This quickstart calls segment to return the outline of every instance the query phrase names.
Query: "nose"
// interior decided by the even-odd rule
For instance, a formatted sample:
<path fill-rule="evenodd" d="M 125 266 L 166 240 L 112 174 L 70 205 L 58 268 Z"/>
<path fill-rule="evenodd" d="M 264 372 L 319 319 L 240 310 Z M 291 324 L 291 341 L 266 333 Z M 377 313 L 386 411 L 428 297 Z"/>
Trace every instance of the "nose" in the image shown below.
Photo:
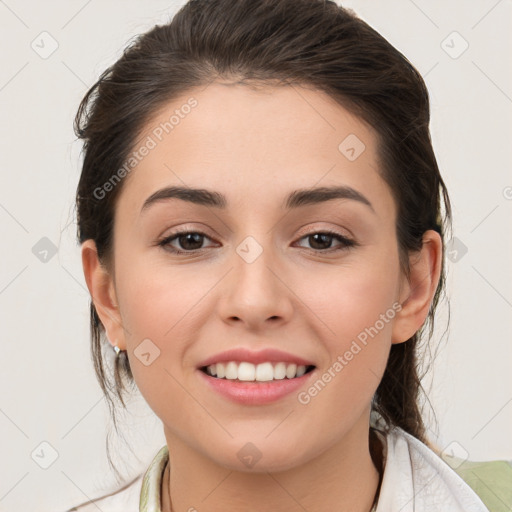
<path fill-rule="evenodd" d="M 223 321 L 233 324 L 238 323 L 243 324 L 246 328 L 256 331 L 274 326 L 280 326 L 286 323 L 291 319 L 293 312 L 293 293 L 280 263 L 274 256 L 270 248 L 264 248 L 252 239 L 247 245 L 241 244 L 233 255 L 233 267 L 223 281 L 223 287 L 217 307 Z"/>

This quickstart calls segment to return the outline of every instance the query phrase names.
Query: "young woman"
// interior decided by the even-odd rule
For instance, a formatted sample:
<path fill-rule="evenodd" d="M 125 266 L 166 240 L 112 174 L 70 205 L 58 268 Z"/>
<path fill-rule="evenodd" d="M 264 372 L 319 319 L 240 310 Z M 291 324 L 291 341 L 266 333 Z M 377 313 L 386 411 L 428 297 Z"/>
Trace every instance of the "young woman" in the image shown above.
<path fill-rule="evenodd" d="M 134 383 L 163 424 L 166 442 L 144 474 L 115 493 L 74 509 L 112 511 L 326 511 L 487 511 L 479 496 L 434 450 L 428 439 L 420 408 L 419 343 L 430 338 L 436 306 L 444 287 L 444 238 L 451 219 L 450 204 L 429 137 L 429 97 L 421 76 L 402 54 L 353 13 L 327 0 L 190 0 L 169 23 L 140 36 L 86 94 L 76 117 L 76 131 L 84 141 L 84 162 L 77 193 L 78 232 L 86 281 L 91 294 L 92 350 L 98 379 L 115 415 L 115 400 L 122 401 L 126 383 Z"/>

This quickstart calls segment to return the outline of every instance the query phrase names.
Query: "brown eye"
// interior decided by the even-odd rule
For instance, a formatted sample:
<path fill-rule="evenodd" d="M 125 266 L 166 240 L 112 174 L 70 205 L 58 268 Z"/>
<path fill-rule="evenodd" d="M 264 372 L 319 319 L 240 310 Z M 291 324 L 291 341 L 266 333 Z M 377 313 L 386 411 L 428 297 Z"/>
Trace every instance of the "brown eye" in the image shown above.
<path fill-rule="evenodd" d="M 201 250 L 205 238 L 209 238 L 207 235 L 201 232 L 189 231 L 184 231 L 182 232 L 174 233 L 162 240 L 158 245 L 171 252 L 178 253 L 192 253 Z M 172 245 L 173 242 L 177 242 L 178 246 Z"/>
<path fill-rule="evenodd" d="M 191 254 L 197 251 L 204 249 L 203 245 L 204 239 L 212 240 L 205 233 L 193 231 L 185 231 L 181 232 L 176 232 L 170 235 L 157 244 L 172 253 L 181 254 Z M 330 231 L 319 231 L 304 236 L 299 240 L 307 240 L 310 245 L 310 249 L 315 252 L 333 252 L 347 249 L 354 246 L 358 245 L 356 242 L 336 232 Z M 338 241 L 338 245 L 333 247 L 333 241 Z"/>
<path fill-rule="evenodd" d="M 332 231 L 323 231 L 311 233 L 301 238 L 301 240 L 308 240 L 311 249 L 317 252 L 322 252 L 342 250 L 353 246 L 357 245 L 355 241 L 351 240 L 340 234 Z M 332 247 L 333 239 L 339 242 L 338 247 Z"/>

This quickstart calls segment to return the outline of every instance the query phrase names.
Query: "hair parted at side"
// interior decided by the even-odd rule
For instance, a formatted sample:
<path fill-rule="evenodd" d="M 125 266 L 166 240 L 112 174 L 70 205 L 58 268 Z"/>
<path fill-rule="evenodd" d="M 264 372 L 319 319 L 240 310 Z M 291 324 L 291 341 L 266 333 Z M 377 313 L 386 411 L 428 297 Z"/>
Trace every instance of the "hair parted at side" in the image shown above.
<path fill-rule="evenodd" d="M 117 61 L 104 72 L 83 98 L 75 119 L 75 132 L 83 142 L 83 165 L 76 196 L 79 243 L 91 238 L 95 241 L 100 259 L 107 269 L 112 269 L 112 244 L 115 207 L 123 182 L 113 188 L 104 198 L 98 199 L 94 191 L 102 187 L 121 168 L 145 125 L 160 108 L 193 88 L 205 86 L 218 78 L 236 83 L 305 86 L 327 93 L 341 105 L 373 127 L 378 137 L 379 172 L 390 188 L 397 207 L 397 234 L 401 267 L 407 276 L 409 252 L 421 249 L 423 232 L 434 228 L 444 239 L 446 229 L 451 227 L 451 207 L 446 187 L 440 175 L 431 142 L 429 128 L 430 113 L 428 92 L 421 76 L 406 58 L 384 38 L 352 12 L 329 0 L 191 0 L 182 7 L 168 24 L 157 26 L 136 38 Z M 427 442 L 422 410 L 421 341 L 429 342 L 433 332 L 435 311 L 445 284 L 444 246 L 443 264 L 439 283 L 424 327 L 406 342 L 393 345 L 384 375 L 373 400 L 372 409 L 379 414 L 387 427 L 398 426 L 422 441 Z M 110 369 L 102 349 L 107 343 L 103 327 L 91 301 L 91 349 L 97 377 L 109 404 L 115 425 L 115 400 L 123 401 L 126 383 L 134 383 L 126 353 L 114 358 Z"/>

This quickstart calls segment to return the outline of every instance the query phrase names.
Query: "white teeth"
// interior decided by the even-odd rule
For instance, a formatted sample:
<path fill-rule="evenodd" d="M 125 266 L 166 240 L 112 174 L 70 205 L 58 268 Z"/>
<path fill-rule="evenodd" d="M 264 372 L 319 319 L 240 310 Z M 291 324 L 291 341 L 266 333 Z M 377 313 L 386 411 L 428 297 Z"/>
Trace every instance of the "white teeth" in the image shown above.
<path fill-rule="evenodd" d="M 243 362 L 239 364 L 238 369 L 238 379 L 244 381 L 254 381 L 255 377 L 256 369 L 254 365 L 246 362 Z"/>
<path fill-rule="evenodd" d="M 286 371 L 287 367 L 285 363 L 277 363 L 274 367 L 274 379 L 276 379 L 280 380 L 285 378 L 286 376 Z"/>
<path fill-rule="evenodd" d="M 230 380 L 234 380 L 238 378 L 238 365 L 234 362 L 228 362 L 226 366 L 226 373 L 225 378 Z"/>
<path fill-rule="evenodd" d="M 296 364 L 291 364 L 287 366 L 286 371 L 286 377 L 289 378 L 294 378 L 296 374 L 297 366 Z"/>
<path fill-rule="evenodd" d="M 274 372 L 272 364 L 269 362 L 266 363 L 258 364 L 256 368 L 256 373 L 255 380 L 260 381 L 269 381 L 273 380 L 274 376 Z M 245 363 L 241 363 L 241 365 Z M 255 365 L 250 365 L 253 366 Z"/>
<path fill-rule="evenodd" d="M 297 372 L 296 376 L 299 377 L 305 374 L 306 370 L 306 367 L 303 365 L 297 367 Z"/>
<path fill-rule="evenodd" d="M 226 363 L 218 363 L 208 366 L 206 369 L 207 374 L 219 378 L 224 378 L 229 380 L 252 381 L 257 381 L 262 382 L 274 380 L 281 380 L 285 378 L 292 379 L 290 378 L 300 377 L 306 373 L 306 366 L 292 363 L 288 364 L 283 362 L 279 362 L 274 364 L 267 362 L 256 365 L 248 362 L 243 362 L 239 363 L 231 361 Z"/>

